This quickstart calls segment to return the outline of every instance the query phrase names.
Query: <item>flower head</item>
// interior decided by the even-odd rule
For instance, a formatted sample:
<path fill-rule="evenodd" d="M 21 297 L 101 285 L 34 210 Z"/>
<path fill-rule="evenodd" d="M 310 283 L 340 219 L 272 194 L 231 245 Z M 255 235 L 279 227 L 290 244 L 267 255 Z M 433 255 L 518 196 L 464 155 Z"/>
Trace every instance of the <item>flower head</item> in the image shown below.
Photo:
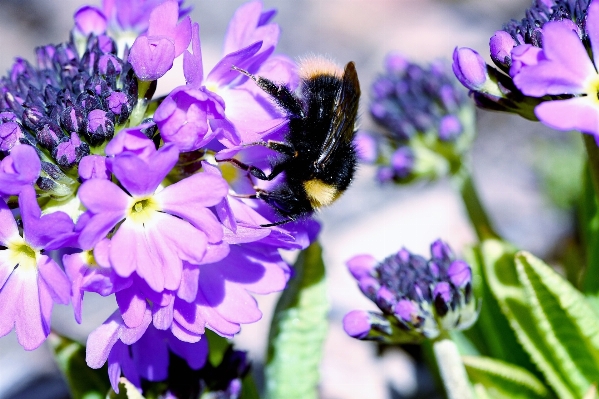
<path fill-rule="evenodd" d="M 387 71 L 376 79 L 371 88 L 373 98 L 370 107 L 370 112 L 374 120 L 384 129 L 385 139 L 379 139 L 381 148 L 377 161 L 381 167 L 378 174 L 380 181 L 406 182 L 419 177 L 435 178 L 450 171 L 449 164 L 459 164 L 459 157 L 472 139 L 473 129 L 473 114 L 465 92 L 458 87 L 456 81 L 450 75 L 446 64 L 440 61 L 423 66 L 412 63 L 397 53 L 390 53 L 386 61 Z M 484 62 L 473 54 L 459 51 L 458 56 L 462 61 L 456 73 L 462 81 L 477 87 L 484 84 L 486 77 Z"/>
<path fill-rule="evenodd" d="M 381 309 L 383 316 L 372 312 L 356 311 L 351 312 L 344 318 L 344 327 L 347 333 L 355 338 L 407 342 L 417 341 L 423 338 L 434 339 L 443 332 L 454 329 L 461 330 L 470 327 L 476 320 L 478 314 L 471 284 L 472 274 L 469 266 L 465 261 L 455 259 L 451 250 L 443 241 L 437 240 L 431 246 L 431 256 L 429 260 L 403 249 L 379 263 L 371 255 L 358 255 L 347 262 L 349 270 L 357 281 L 361 291 Z"/>

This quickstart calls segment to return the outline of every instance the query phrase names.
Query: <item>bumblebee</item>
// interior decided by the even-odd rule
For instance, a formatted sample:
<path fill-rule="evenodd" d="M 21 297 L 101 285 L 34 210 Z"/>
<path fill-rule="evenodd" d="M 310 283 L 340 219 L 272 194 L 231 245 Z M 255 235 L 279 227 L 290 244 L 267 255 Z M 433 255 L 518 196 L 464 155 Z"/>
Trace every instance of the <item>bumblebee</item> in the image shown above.
<path fill-rule="evenodd" d="M 256 194 L 250 197 L 263 200 L 273 208 L 283 220 L 262 227 L 267 227 L 279 225 L 306 217 L 321 207 L 330 205 L 349 187 L 355 172 L 357 160 L 356 149 L 353 143 L 360 93 L 359 81 L 354 63 L 350 61 L 343 70 L 329 60 L 315 57 L 300 64 L 300 82 L 297 92 L 292 92 L 286 85 L 281 85 L 238 68 L 232 67 L 247 76 L 266 92 L 285 113 L 288 120 L 288 131 L 283 141 L 270 141 L 251 144 L 263 145 L 277 152 L 278 156 L 271 163 L 271 171 L 267 174 L 259 168 L 231 159 L 237 166 L 246 170 L 257 179 L 270 181 L 284 172 L 284 179 L 267 192 L 256 187 Z"/>

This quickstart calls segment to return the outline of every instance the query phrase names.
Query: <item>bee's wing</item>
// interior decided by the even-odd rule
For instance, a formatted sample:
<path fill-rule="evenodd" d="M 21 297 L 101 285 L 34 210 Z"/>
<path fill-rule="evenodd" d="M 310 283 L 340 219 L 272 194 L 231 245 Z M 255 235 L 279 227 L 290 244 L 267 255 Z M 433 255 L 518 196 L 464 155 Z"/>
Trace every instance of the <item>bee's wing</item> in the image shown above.
<path fill-rule="evenodd" d="M 332 155 L 341 143 L 351 143 L 355 134 L 355 123 L 357 116 L 360 93 L 360 88 L 357 74 L 354 62 L 349 62 L 345 68 L 342 80 L 342 86 L 337 98 L 336 105 L 328 136 L 324 142 L 316 165 L 321 168 L 328 163 Z"/>

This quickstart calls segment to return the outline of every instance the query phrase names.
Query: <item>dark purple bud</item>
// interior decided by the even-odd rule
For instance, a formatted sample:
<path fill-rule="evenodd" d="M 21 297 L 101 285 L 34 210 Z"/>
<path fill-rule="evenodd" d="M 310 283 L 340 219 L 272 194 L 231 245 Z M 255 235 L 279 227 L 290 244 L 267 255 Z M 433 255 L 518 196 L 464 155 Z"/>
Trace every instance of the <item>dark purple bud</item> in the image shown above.
<path fill-rule="evenodd" d="M 437 299 L 437 297 L 441 297 L 441 298 L 444 302 L 448 303 L 452 300 L 452 296 L 451 287 L 449 283 L 444 281 L 437 283 L 433 291 L 433 298 Z"/>
<path fill-rule="evenodd" d="M 401 74 L 405 71 L 409 64 L 408 60 L 404 56 L 397 52 L 391 52 L 386 56 L 385 61 L 385 67 L 388 73 L 397 75 Z"/>
<path fill-rule="evenodd" d="M 143 120 L 142 120 L 141 124 L 138 127 L 139 131 L 147 137 L 147 138 L 152 139 L 156 134 L 158 130 L 157 124 L 156 124 L 152 118 L 147 118 Z"/>
<path fill-rule="evenodd" d="M 346 264 L 351 274 L 358 280 L 364 277 L 368 276 L 372 276 L 374 270 L 378 263 L 376 259 L 371 255 L 357 255 L 348 260 Z"/>
<path fill-rule="evenodd" d="M 343 327 L 346 333 L 353 338 L 362 339 L 367 337 L 371 329 L 370 316 L 369 312 L 364 311 L 360 310 L 354 310 L 346 314 L 343 320 Z"/>
<path fill-rule="evenodd" d="M 116 115 L 119 115 L 125 111 L 128 115 L 129 109 L 129 103 L 128 98 L 126 94 L 122 92 L 116 92 L 112 91 L 105 101 L 106 106 L 110 111 Z"/>
<path fill-rule="evenodd" d="M 373 301 L 377 302 L 376 301 L 378 291 L 380 287 L 380 284 L 378 280 L 372 277 L 365 276 L 358 281 L 358 285 L 363 294 Z"/>
<path fill-rule="evenodd" d="M 501 67 L 508 68 L 510 67 L 512 62 L 511 57 L 511 51 L 516 45 L 515 41 L 510 34 L 505 31 L 502 30 L 498 31 L 491 37 L 489 42 L 491 59 L 495 62 L 495 64 Z"/>
<path fill-rule="evenodd" d="M 55 149 L 52 154 L 58 165 L 64 168 L 69 168 L 80 161 L 85 156 L 89 155 L 90 149 L 87 143 L 81 141 L 76 133 L 72 133 L 70 140 L 61 142 Z"/>
<path fill-rule="evenodd" d="M 434 260 L 442 262 L 450 261 L 453 257 L 453 253 L 450 247 L 446 243 L 439 239 L 431 244 L 430 250 L 433 261 Z"/>
<path fill-rule="evenodd" d="M 442 117 L 439 123 L 438 133 L 440 140 L 445 141 L 452 141 L 456 139 L 462 132 L 463 128 L 461 123 L 457 116 L 453 115 L 447 115 Z"/>
<path fill-rule="evenodd" d="M 403 248 L 397 252 L 397 257 L 400 261 L 404 263 L 408 263 L 410 261 L 411 255 L 411 254 L 407 249 Z"/>
<path fill-rule="evenodd" d="M 379 308 L 384 312 L 388 313 L 392 313 L 394 307 L 397 302 L 397 300 L 393 292 L 386 287 L 382 285 L 379 289 L 376 296 L 376 303 Z"/>
<path fill-rule="evenodd" d="M 105 35 L 101 35 L 97 36 L 98 43 L 97 44 L 98 48 L 101 52 L 105 54 L 108 53 L 115 53 L 116 51 L 116 46 L 113 40 L 109 36 Z"/>
<path fill-rule="evenodd" d="M 4 96 L 4 98 L 8 106 L 11 109 L 15 112 L 15 114 L 19 115 L 23 114 L 24 110 L 23 105 L 22 107 L 23 101 L 20 97 L 19 97 L 10 92 L 6 92 Z"/>
<path fill-rule="evenodd" d="M 92 74 L 96 70 L 100 56 L 97 51 L 86 51 L 82 57 L 81 61 L 81 65 L 82 67 L 87 73 Z"/>
<path fill-rule="evenodd" d="M 415 159 L 414 155 L 410 147 L 406 146 L 402 146 L 397 149 L 393 154 L 391 158 L 391 166 L 392 166 L 396 176 L 401 179 L 407 177 L 411 172 L 413 170 Z"/>
<path fill-rule="evenodd" d="M 385 98 L 390 95 L 395 91 L 395 83 L 391 79 L 384 77 L 378 77 L 372 85 L 372 95 L 374 99 L 381 99 Z"/>
<path fill-rule="evenodd" d="M 386 117 L 387 111 L 385 105 L 381 102 L 376 102 L 372 101 L 370 108 L 370 111 L 374 118 L 380 120 L 384 119 L 385 115 Z"/>
<path fill-rule="evenodd" d="M 110 89 L 107 84 L 106 81 L 99 76 L 96 75 L 87 80 L 85 86 L 85 90 L 93 93 L 100 97 L 105 97 L 110 94 Z"/>
<path fill-rule="evenodd" d="M 452 299 L 451 287 L 448 283 L 443 281 L 438 283 L 435 287 L 433 293 L 433 300 L 437 314 L 442 317 L 446 315 L 449 309 L 449 305 Z"/>
<path fill-rule="evenodd" d="M 44 147 L 48 149 L 53 150 L 62 142 L 69 139 L 58 125 L 52 122 L 47 122 L 41 127 L 36 130 L 36 136 L 39 143 Z"/>
<path fill-rule="evenodd" d="M 447 271 L 449 277 L 452 284 L 458 288 L 462 288 L 471 282 L 471 270 L 469 265 L 465 261 L 457 260 L 452 262 Z"/>
<path fill-rule="evenodd" d="M 7 151 L 11 149 L 23 136 L 22 131 L 19 125 L 15 122 L 8 122 L 0 124 L 0 151 Z"/>
<path fill-rule="evenodd" d="M 104 179 L 109 180 L 111 175 L 107 168 L 106 163 L 106 157 L 98 155 L 89 155 L 84 157 L 80 160 L 78 169 L 80 177 L 83 181 L 91 179 Z"/>
<path fill-rule="evenodd" d="M 439 90 L 439 97 L 445 109 L 450 112 L 456 112 L 459 107 L 458 100 L 460 96 L 456 92 L 456 88 L 451 85 L 447 84 L 442 86 Z"/>
<path fill-rule="evenodd" d="M 41 127 L 45 124 L 49 122 L 49 121 L 45 114 L 44 110 L 36 107 L 32 107 L 25 110 L 22 117 L 23 122 L 24 126 L 32 130 L 36 130 Z"/>
<path fill-rule="evenodd" d="M 88 113 L 85 131 L 85 135 L 88 139 L 90 145 L 95 146 L 100 144 L 103 142 L 112 138 L 114 134 L 114 123 L 111 117 L 112 115 L 100 109 L 96 109 Z"/>
<path fill-rule="evenodd" d="M 102 105 L 101 100 L 96 96 L 91 94 L 85 93 L 81 93 L 77 98 L 77 104 L 81 107 L 88 112 L 95 110 L 102 109 Z"/>
<path fill-rule="evenodd" d="M 116 75 L 120 74 L 122 70 L 122 66 L 120 61 L 117 57 L 112 54 L 103 54 L 100 58 L 98 64 L 98 69 L 101 75 Z"/>
<path fill-rule="evenodd" d="M 409 323 L 414 323 L 418 318 L 418 313 L 419 309 L 417 304 L 411 300 L 403 299 L 398 301 L 395 307 L 394 311 L 394 315 L 404 322 Z"/>
<path fill-rule="evenodd" d="M 51 45 L 44 46 L 36 47 L 35 51 L 37 60 L 37 64 L 39 69 L 52 69 L 54 65 L 53 61 L 56 50 L 55 46 Z"/>
<path fill-rule="evenodd" d="M 391 181 L 394 178 L 395 174 L 393 168 L 387 166 L 383 166 L 377 170 L 377 175 L 376 177 L 379 182 L 384 183 Z"/>
<path fill-rule="evenodd" d="M 85 118 L 83 109 L 78 106 L 70 106 L 63 110 L 60 116 L 60 121 L 62 125 L 67 131 L 76 132 L 80 132 L 84 126 Z"/>
<path fill-rule="evenodd" d="M 486 65 L 482 57 L 475 51 L 469 48 L 455 48 L 453 55 L 453 63 L 452 65 L 454 73 L 458 80 L 467 88 L 471 90 L 477 91 L 482 89 L 488 78 L 486 67 Z"/>

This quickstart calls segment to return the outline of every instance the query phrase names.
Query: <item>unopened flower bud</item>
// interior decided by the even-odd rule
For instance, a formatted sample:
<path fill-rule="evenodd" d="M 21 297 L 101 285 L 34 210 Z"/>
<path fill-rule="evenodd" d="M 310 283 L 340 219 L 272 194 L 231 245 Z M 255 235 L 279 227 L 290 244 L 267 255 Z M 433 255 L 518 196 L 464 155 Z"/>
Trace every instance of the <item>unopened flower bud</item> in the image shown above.
<path fill-rule="evenodd" d="M 467 88 L 471 90 L 477 91 L 482 90 L 488 78 L 485 60 L 475 51 L 467 47 L 459 48 L 456 47 L 453 54 L 453 70 L 455 75 L 462 84 Z"/>

